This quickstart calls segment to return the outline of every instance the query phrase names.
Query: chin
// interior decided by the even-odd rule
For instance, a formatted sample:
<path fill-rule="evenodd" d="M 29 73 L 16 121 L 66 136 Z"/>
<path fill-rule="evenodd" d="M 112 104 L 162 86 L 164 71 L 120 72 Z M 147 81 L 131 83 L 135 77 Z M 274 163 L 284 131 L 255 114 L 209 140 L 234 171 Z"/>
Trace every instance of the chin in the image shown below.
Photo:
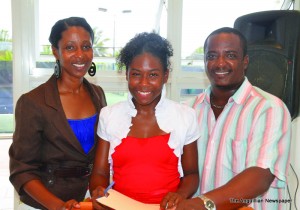
<path fill-rule="evenodd" d="M 214 86 L 220 89 L 227 90 L 235 90 L 239 88 L 242 83 L 238 83 L 240 84 L 215 84 Z"/>

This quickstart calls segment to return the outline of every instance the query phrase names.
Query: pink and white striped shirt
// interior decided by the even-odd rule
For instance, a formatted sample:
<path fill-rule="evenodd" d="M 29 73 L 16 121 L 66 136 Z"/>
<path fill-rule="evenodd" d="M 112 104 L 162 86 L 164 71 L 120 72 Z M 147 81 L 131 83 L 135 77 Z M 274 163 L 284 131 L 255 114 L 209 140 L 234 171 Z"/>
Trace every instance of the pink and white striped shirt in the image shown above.
<path fill-rule="evenodd" d="M 241 86 L 230 99 L 217 120 L 216 119 L 210 105 L 210 99 L 211 87 L 192 101 L 191 106 L 195 109 L 197 113 L 201 136 L 198 141 L 199 165 L 200 186 L 199 193 L 202 194 L 226 184 L 230 180 L 245 169 L 254 166 L 265 168 L 269 168 L 271 172 L 276 176 L 268 191 L 260 197 L 253 200 L 252 207 L 256 210 L 264 209 L 268 210 L 283 209 L 287 208 L 291 203 L 278 203 L 284 199 L 289 199 L 285 189 L 287 172 L 289 164 L 289 155 L 291 135 L 291 120 L 289 112 L 284 103 L 276 97 L 250 84 L 246 77 L 245 80 Z"/>

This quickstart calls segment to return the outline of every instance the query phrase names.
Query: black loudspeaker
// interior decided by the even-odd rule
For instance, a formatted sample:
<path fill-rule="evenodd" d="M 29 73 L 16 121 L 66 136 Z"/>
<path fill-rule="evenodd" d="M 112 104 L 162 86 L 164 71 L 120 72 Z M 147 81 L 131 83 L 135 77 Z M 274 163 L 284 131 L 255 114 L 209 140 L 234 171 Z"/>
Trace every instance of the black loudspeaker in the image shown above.
<path fill-rule="evenodd" d="M 236 19 L 234 23 L 234 28 L 238 29 L 247 39 L 248 43 L 249 65 L 246 75 L 250 82 L 254 85 L 278 97 L 284 101 L 290 112 L 293 120 L 296 116 L 297 118 L 299 108 L 300 70 L 300 12 L 292 10 L 274 10 L 270 11 L 266 11 L 253 13 L 242 16 Z"/>

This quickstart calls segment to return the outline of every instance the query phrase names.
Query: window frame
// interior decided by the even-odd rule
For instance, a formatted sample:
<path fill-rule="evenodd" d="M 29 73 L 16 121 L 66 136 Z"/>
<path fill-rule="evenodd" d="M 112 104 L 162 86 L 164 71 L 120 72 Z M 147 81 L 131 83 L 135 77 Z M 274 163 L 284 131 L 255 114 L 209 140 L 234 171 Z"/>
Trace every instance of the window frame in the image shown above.
<path fill-rule="evenodd" d="M 12 6 L 12 24 L 13 52 L 13 105 L 15 106 L 18 99 L 23 93 L 27 92 L 35 87 L 39 84 L 46 81 L 52 73 L 52 69 L 35 68 L 36 62 L 39 55 L 39 36 L 38 30 L 39 12 L 39 0 L 11 0 Z M 167 85 L 167 95 L 171 100 L 180 101 L 187 99 L 181 95 L 181 89 L 204 89 L 209 85 L 209 81 L 206 76 L 205 72 L 194 72 L 182 71 L 181 47 L 182 43 L 182 28 L 183 0 L 169 0 L 167 3 L 167 37 L 173 45 L 174 51 L 174 55 L 171 59 L 172 67 Z M 127 83 L 124 72 L 120 73 L 116 71 L 100 71 L 98 76 L 92 78 L 87 76 L 88 80 L 99 84 L 103 87 L 104 91 L 110 92 L 119 91 L 127 91 Z M 299 1 L 295 2 L 295 8 L 299 7 Z"/>

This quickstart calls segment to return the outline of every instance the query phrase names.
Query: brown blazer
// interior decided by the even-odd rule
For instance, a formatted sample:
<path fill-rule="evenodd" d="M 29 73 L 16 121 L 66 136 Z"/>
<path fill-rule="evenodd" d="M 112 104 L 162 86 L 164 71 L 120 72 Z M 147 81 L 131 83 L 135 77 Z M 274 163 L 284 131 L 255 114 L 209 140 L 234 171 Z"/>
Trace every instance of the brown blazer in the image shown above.
<path fill-rule="evenodd" d="M 22 190 L 22 186 L 27 182 L 31 180 L 37 179 L 42 181 L 48 189 L 58 197 L 65 201 L 72 199 L 76 199 L 78 201 L 82 201 L 88 188 L 88 176 L 82 177 L 70 177 L 66 178 L 56 177 L 51 174 L 51 170 L 41 170 L 44 166 L 52 165 L 59 167 L 66 167 L 87 166 L 93 162 L 95 153 L 96 143 L 88 154 L 84 152 L 80 144 L 68 123 L 62 107 L 59 95 L 55 76 L 53 75 L 47 82 L 20 97 L 16 106 L 15 113 L 16 125 L 12 144 L 9 150 L 10 162 L 10 175 L 9 179 L 19 194 L 21 201 L 36 208 L 44 208 Z M 104 93 L 101 87 L 90 83 L 84 78 L 84 84 L 88 89 L 90 93 L 97 112 L 98 116 L 102 107 L 106 106 L 106 101 Z M 96 127 L 95 128 L 95 143 L 96 141 Z"/>

